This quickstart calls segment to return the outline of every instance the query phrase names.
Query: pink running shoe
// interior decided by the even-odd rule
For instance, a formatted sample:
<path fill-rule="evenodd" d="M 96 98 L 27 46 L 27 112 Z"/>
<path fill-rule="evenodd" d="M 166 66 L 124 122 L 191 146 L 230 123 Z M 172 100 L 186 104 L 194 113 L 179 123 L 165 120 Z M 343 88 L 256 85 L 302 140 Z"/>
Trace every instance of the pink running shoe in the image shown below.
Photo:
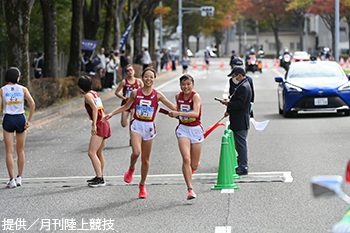
<path fill-rule="evenodd" d="M 142 187 L 141 184 L 139 184 L 139 188 L 140 190 L 139 195 L 138 195 L 140 199 L 146 199 L 147 197 L 147 192 L 144 185 Z"/>
<path fill-rule="evenodd" d="M 188 192 L 187 200 L 191 200 L 196 198 L 196 194 L 194 193 L 193 189 L 189 189 Z"/>
<path fill-rule="evenodd" d="M 124 177 L 124 181 L 127 183 L 131 183 L 133 179 L 133 176 L 132 176 L 135 170 L 136 169 L 131 170 L 130 167 L 126 173 L 125 173 Z"/>

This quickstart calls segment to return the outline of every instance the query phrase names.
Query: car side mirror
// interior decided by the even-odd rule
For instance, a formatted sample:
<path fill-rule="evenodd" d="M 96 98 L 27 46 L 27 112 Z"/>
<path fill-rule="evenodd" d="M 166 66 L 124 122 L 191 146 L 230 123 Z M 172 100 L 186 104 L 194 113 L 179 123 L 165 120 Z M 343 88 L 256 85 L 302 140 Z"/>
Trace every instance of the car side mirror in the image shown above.
<path fill-rule="evenodd" d="M 348 78 L 350 81 L 350 74 L 348 74 Z"/>
<path fill-rule="evenodd" d="M 283 78 L 281 77 L 275 77 L 275 82 L 282 83 L 283 82 Z"/>

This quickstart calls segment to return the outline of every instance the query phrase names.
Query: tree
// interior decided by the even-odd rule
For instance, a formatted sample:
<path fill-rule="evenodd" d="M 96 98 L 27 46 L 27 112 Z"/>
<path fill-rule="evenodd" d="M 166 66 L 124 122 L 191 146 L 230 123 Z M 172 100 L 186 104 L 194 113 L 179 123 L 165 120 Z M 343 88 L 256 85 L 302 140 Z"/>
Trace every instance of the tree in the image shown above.
<path fill-rule="evenodd" d="M 293 13 L 291 15 L 294 21 L 297 22 L 299 30 L 299 36 L 300 46 L 300 50 L 303 50 L 303 37 L 304 21 L 304 17 L 306 17 L 306 13 L 308 9 L 311 5 L 311 0 L 288 0 L 288 2 L 286 10 Z"/>
<path fill-rule="evenodd" d="M 113 47 L 119 50 L 119 45 L 121 37 L 121 18 L 123 10 L 127 0 L 115 0 L 114 17 L 114 24 L 113 43 Z"/>
<path fill-rule="evenodd" d="M 106 17 L 105 21 L 103 38 L 102 45 L 106 50 L 107 51 L 109 51 L 110 47 L 110 42 L 112 26 L 113 21 L 114 17 L 113 18 L 114 3 L 113 5 L 114 0 L 107 0 L 105 3 L 106 13 Z"/>
<path fill-rule="evenodd" d="M 334 0 L 312 0 L 312 4 L 309 8 L 307 12 L 308 13 L 316 14 L 320 16 L 325 24 L 326 28 L 331 32 L 332 40 L 332 49 L 336 48 L 335 47 L 335 30 L 334 32 L 335 24 L 335 5 Z"/>
<path fill-rule="evenodd" d="M 101 23 L 101 9 L 103 5 L 105 0 L 91 0 L 90 8 L 88 8 L 87 0 L 85 0 L 83 11 L 84 23 L 84 33 L 85 39 L 96 40 L 97 38 L 97 33 Z"/>
<path fill-rule="evenodd" d="M 55 4 L 56 0 L 40 0 L 42 8 L 44 27 L 44 51 L 45 57 L 44 68 L 44 72 L 45 77 L 57 78 L 58 71 L 57 46 L 57 32 L 56 13 Z"/>
<path fill-rule="evenodd" d="M 81 50 L 83 22 L 83 18 L 82 20 L 83 14 L 84 0 L 76 0 L 72 1 L 72 16 L 71 37 L 70 50 L 70 54 L 67 72 L 67 76 L 70 76 L 79 77 L 80 73 L 81 65 Z"/>
<path fill-rule="evenodd" d="M 245 11 L 241 12 L 241 14 L 248 17 L 252 15 L 256 17 L 256 20 L 262 21 L 267 23 L 273 31 L 275 39 L 276 51 L 276 57 L 279 57 L 280 45 L 279 36 L 278 38 L 279 27 L 283 24 L 285 20 L 289 18 L 286 11 L 286 4 L 287 4 L 286 0 L 250 0 Z"/>
<path fill-rule="evenodd" d="M 8 37 L 8 66 L 15 66 L 20 69 L 22 78 L 21 83 L 25 86 L 29 86 L 29 55 L 28 51 L 29 37 L 29 26 L 31 10 L 34 4 L 34 0 L 2 0 L 5 18 Z"/>

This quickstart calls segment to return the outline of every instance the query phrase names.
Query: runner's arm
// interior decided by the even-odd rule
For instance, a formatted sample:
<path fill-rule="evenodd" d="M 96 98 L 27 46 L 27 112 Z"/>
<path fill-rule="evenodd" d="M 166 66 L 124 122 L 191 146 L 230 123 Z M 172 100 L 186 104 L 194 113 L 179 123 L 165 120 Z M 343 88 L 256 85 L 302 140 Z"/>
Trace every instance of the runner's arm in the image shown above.
<path fill-rule="evenodd" d="M 27 129 L 30 125 L 31 120 L 34 113 L 35 107 L 35 103 L 31 95 L 26 87 L 23 87 L 24 96 L 25 98 L 28 102 L 30 106 L 30 110 L 28 120 L 27 120 L 25 125 L 25 129 Z M 1 111 L 1 106 L 0 108 L 0 113 Z"/>
<path fill-rule="evenodd" d="M 121 81 L 116 90 L 115 93 L 116 96 L 124 100 L 126 100 L 126 96 L 125 98 L 121 93 L 121 92 L 125 85 L 125 79 Z"/>
<path fill-rule="evenodd" d="M 157 92 L 158 101 L 160 101 L 166 106 L 172 110 L 175 111 L 177 110 L 176 106 L 167 99 L 161 92 Z"/>

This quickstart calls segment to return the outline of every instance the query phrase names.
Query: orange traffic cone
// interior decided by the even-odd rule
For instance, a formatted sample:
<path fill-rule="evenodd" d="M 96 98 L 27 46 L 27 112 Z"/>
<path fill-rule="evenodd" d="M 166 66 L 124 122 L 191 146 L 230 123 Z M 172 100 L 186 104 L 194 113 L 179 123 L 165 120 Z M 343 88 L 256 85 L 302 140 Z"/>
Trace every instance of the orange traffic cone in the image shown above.
<path fill-rule="evenodd" d="M 264 68 L 268 68 L 267 60 L 265 58 L 265 64 Z"/>
<path fill-rule="evenodd" d="M 196 60 L 194 58 L 193 63 L 193 69 L 196 69 L 197 67 Z"/>
<path fill-rule="evenodd" d="M 220 68 L 223 68 L 224 67 L 224 63 L 222 59 L 221 58 Z"/>
<path fill-rule="evenodd" d="M 274 60 L 273 66 L 277 66 L 276 59 L 275 57 Z"/>
<path fill-rule="evenodd" d="M 348 58 L 346 62 L 346 68 L 350 68 L 349 61 L 350 58 Z"/>
<path fill-rule="evenodd" d="M 344 59 L 342 57 L 340 60 L 340 66 L 344 66 Z"/>
<path fill-rule="evenodd" d="M 203 60 L 202 67 L 204 70 L 206 67 L 206 65 L 204 61 Z"/>
<path fill-rule="evenodd" d="M 167 69 L 167 71 L 170 71 L 172 68 L 172 63 L 170 62 L 168 62 Z"/>

